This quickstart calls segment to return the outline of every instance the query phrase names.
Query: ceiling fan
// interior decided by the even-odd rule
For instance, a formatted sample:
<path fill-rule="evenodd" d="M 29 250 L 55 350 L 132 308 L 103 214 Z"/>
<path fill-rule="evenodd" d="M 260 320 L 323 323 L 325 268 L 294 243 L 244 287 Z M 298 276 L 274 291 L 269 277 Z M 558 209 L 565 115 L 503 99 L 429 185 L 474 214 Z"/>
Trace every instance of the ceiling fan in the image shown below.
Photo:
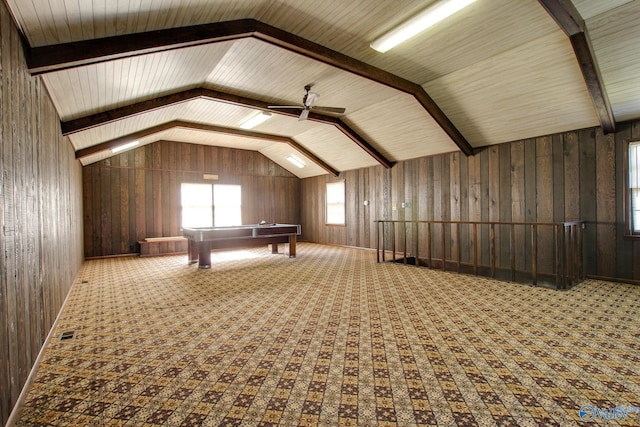
<path fill-rule="evenodd" d="M 275 106 L 267 106 L 271 109 L 303 109 L 298 120 L 307 120 L 310 110 L 342 114 L 345 112 L 345 108 L 318 106 L 315 105 L 321 95 L 310 91 L 312 85 L 306 85 L 304 88 L 306 93 L 303 97 L 302 105 L 296 106 L 289 105 Z"/>

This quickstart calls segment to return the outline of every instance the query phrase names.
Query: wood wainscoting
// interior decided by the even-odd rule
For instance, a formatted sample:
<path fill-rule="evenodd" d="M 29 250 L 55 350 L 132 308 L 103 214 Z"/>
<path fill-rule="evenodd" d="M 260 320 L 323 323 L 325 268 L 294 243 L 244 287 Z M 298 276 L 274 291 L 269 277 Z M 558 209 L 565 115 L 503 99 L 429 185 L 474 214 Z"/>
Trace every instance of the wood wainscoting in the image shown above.
<path fill-rule="evenodd" d="M 320 243 L 371 248 L 376 248 L 374 220 L 409 220 L 507 222 L 566 222 L 580 219 L 585 221 L 583 254 L 586 275 L 626 281 L 640 281 L 640 238 L 633 241 L 624 238 L 623 180 L 623 141 L 640 137 L 640 121 L 619 124 L 616 134 L 604 135 L 600 128 L 591 128 L 487 147 L 468 157 L 458 152 L 397 162 L 391 170 L 379 166 L 343 172 L 339 178 L 324 176 L 302 179 L 301 190 L 304 195 L 301 218 L 303 239 Z M 340 227 L 324 225 L 325 183 L 344 179 L 346 190 L 346 225 Z M 509 234 L 496 228 L 496 262 L 498 268 L 509 268 L 511 260 L 508 254 Z M 553 230 L 540 230 L 540 247 L 551 247 Z M 445 231 L 447 244 L 446 257 L 450 259 L 454 243 L 449 231 Z M 540 253 L 540 265 L 550 265 L 553 253 Z M 489 241 L 489 229 L 485 226 L 478 235 L 479 243 Z M 528 259 L 524 256 L 516 258 L 516 268 L 527 265 Z M 486 250 L 479 262 L 489 264 L 489 254 Z M 461 245 L 469 245 L 469 238 L 462 240 Z M 471 262 L 463 256 L 462 262 Z"/>
<path fill-rule="evenodd" d="M 0 162 L 2 173 L 0 196 L 0 216 L 2 220 L 0 249 L 0 425 L 5 425 L 52 326 L 83 263 L 82 234 L 81 165 L 76 159 L 69 140 L 61 135 L 60 119 L 41 79 L 29 75 L 26 68 L 21 37 L 4 2 L 0 1 Z"/>

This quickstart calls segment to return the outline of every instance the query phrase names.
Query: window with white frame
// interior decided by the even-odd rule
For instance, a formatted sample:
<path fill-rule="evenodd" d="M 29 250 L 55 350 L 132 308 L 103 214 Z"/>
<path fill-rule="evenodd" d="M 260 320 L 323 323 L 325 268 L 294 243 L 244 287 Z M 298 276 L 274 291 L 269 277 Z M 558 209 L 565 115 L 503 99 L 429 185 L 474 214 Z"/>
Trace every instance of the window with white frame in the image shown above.
<path fill-rule="evenodd" d="M 628 159 L 628 167 L 626 203 L 627 214 L 627 235 L 636 236 L 640 237 L 640 141 L 633 141 L 628 143 L 627 157 Z"/>
<path fill-rule="evenodd" d="M 346 225 L 345 200 L 345 181 L 337 181 L 339 182 L 327 183 L 326 186 L 326 223 L 333 225 Z"/>
<path fill-rule="evenodd" d="M 242 225 L 241 204 L 241 185 L 235 185 L 190 183 L 183 183 L 181 186 L 181 205 L 182 227 L 202 227 Z"/>

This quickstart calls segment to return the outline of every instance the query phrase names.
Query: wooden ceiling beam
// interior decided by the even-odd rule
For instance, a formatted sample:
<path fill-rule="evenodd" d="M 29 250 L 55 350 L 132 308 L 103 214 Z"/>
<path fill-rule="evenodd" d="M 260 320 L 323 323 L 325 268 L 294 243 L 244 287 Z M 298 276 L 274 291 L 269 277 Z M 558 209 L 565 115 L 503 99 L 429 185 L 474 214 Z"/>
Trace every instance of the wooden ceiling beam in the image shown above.
<path fill-rule="evenodd" d="M 203 88 L 196 88 L 125 106 L 64 122 L 61 125 L 63 135 L 69 135 L 147 112 L 194 100 L 199 98 L 228 103 L 235 105 L 259 109 L 293 117 L 297 117 L 301 111 L 288 109 L 268 109 L 268 103 L 254 99 Z M 313 113 L 309 115 L 310 120 L 334 126 L 355 143 L 378 162 L 386 168 L 391 168 L 394 163 L 388 159 L 356 132 L 338 118 L 317 113 Z"/>
<path fill-rule="evenodd" d="M 414 96 L 417 101 L 449 136 L 462 152 L 468 156 L 473 154 L 473 149 L 467 140 L 420 85 L 346 55 L 277 28 L 252 19 L 240 20 L 169 29 L 60 44 L 26 49 L 27 65 L 30 73 L 35 75 L 129 57 L 248 37 L 252 37 L 333 66 Z"/>
<path fill-rule="evenodd" d="M 264 140 L 287 144 L 308 158 L 323 169 L 334 176 L 338 176 L 340 172 L 323 161 L 293 139 L 288 137 L 283 136 L 227 127 L 175 120 L 152 127 L 129 135 L 104 142 L 100 144 L 76 151 L 75 154 L 76 159 L 80 159 L 106 150 L 110 150 L 121 145 L 164 131 L 176 128 L 181 128 L 216 133 L 239 136 L 249 138 Z"/>
<path fill-rule="evenodd" d="M 136 56 L 225 41 L 250 37 L 255 30 L 254 20 L 250 19 L 239 20 L 137 33 L 37 47 L 26 47 L 26 59 L 28 70 L 32 75 L 36 75 Z"/>
<path fill-rule="evenodd" d="M 598 65 L 589 38 L 585 23 L 579 12 L 570 0 L 538 0 L 569 38 L 591 97 L 603 131 L 606 134 L 615 132 L 616 124 L 612 109 Z"/>
<path fill-rule="evenodd" d="M 81 117 L 71 120 L 61 122 L 61 132 L 65 136 L 84 131 L 130 117 L 175 105 L 195 99 L 202 95 L 202 89 L 197 88 L 168 95 L 105 111 Z"/>
<path fill-rule="evenodd" d="M 571 1 L 567 0 L 539 0 L 540 4 L 545 8 L 550 15 L 556 22 L 561 29 L 570 37 L 575 34 L 586 31 L 585 23 L 582 17 Z"/>

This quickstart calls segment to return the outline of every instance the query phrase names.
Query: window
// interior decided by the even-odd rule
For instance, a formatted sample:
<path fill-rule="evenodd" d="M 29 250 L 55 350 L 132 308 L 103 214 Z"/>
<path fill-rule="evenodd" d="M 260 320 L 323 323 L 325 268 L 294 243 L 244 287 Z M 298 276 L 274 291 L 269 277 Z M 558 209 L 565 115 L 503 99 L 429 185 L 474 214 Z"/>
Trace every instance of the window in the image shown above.
<path fill-rule="evenodd" d="M 242 225 L 241 212 L 241 185 L 233 185 L 186 183 L 182 183 L 181 188 L 182 227 L 202 227 Z"/>
<path fill-rule="evenodd" d="M 210 184 L 183 183 L 181 187 L 182 221 L 182 227 L 209 227 L 213 226 L 213 196 Z"/>
<path fill-rule="evenodd" d="M 627 235 L 636 236 L 640 237 L 640 141 L 628 142 L 627 158 L 628 160 L 628 174 L 626 178 L 627 185 L 625 198 L 626 202 L 627 222 Z"/>
<path fill-rule="evenodd" d="M 336 225 L 346 225 L 345 216 L 346 218 L 345 209 L 345 184 L 343 180 L 338 182 L 330 183 L 326 183 L 326 223 Z"/>
<path fill-rule="evenodd" d="M 214 226 L 227 226 L 240 225 L 242 224 L 241 215 L 241 185 L 214 185 L 213 188 L 214 214 Z"/>

